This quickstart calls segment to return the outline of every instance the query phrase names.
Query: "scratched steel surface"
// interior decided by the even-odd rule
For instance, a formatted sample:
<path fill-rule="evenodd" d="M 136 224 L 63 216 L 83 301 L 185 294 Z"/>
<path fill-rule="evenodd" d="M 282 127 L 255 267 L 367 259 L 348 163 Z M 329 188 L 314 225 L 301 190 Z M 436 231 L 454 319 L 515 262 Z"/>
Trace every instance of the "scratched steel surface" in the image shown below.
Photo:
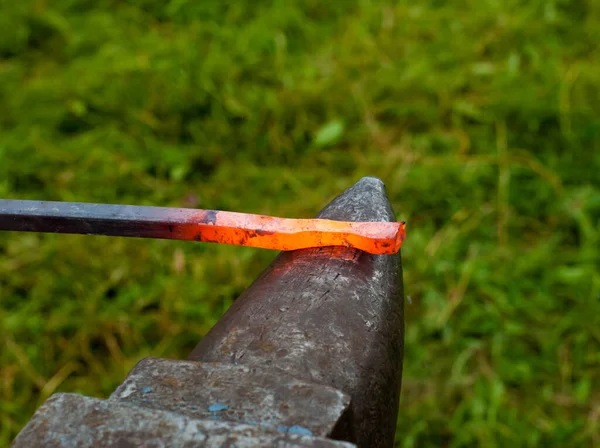
<path fill-rule="evenodd" d="M 78 394 L 54 394 L 36 413 L 11 446 L 14 448 L 55 447 L 149 447 L 230 447 L 234 448 L 263 447 L 296 448 L 296 447 L 351 448 L 352 444 L 260 427 L 223 421 L 194 419 L 183 415 L 167 411 L 148 408 L 107 400 L 79 396 Z"/>
<path fill-rule="evenodd" d="M 393 446 L 402 372 L 404 327 L 402 274 L 400 255 L 373 255 L 353 249 L 341 248 L 320 248 L 281 253 L 272 264 L 232 306 L 190 355 L 189 359 L 195 361 L 232 363 L 269 368 L 306 381 L 331 386 L 352 396 L 350 424 L 335 434 L 336 438 L 356 442 L 360 447 Z M 383 183 L 376 178 L 363 178 L 328 205 L 317 217 L 345 221 L 396 221 L 388 200 Z"/>
<path fill-rule="evenodd" d="M 209 418 L 270 427 L 301 433 L 324 437 L 329 436 L 348 407 L 350 400 L 349 396 L 336 389 L 291 378 L 268 369 L 228 363 L 204 363 L 154 358 L 146 358 L 136 365 L 125 380 L 111 396 L 110 400 L 151 408 L 170 411 L 196 418 Z"/>

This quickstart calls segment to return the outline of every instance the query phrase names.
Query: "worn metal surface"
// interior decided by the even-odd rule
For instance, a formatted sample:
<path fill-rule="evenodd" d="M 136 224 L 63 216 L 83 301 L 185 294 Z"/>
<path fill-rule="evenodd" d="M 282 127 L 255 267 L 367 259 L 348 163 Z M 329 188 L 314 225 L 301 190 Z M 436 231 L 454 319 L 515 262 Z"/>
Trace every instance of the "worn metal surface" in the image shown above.
<path fill-rule="evenodd" d="M 234 447 L 267 447 L 293 448 L 298 447 L 349 448 L 355 445 L 315 437 L 279 431 L 274 429 L 222 421 L 196 419 L 171 412 L 135 406 L 113 401 L 95 399 L 74 394 L 55 394 L 36 413 L 14 442 L 12 448 L 59 447 Z"/>
<path fill-rule="evenodd" d="M 281 253 L 272 264 L 232 306 L 194 350 L 188 359 L 209 362 L 225 362 L 269 368 L 308 382 L 329 385 L 350 395 L 352 400 L 350 424 L 333 435 L 343 440 L 356 441 L 360 447 L 393 446 L 401 380 L 403 349 L 403 294 L 400 255 L 373 255 L 353 249 L 341 248 L 320 248 Z M 386 195 L 383 183 L 376 178 L 363 178 L 328 205 L 317 217 L 345 221 L 394 221 L 395 217 Z"/>
<path fill-rule="evenodd" d="M 196 418 L 213 418 L 263 426 L 296 428 L 300 431 L 323 437 L 329 436 L 348 407 L 350 400 L 349 396 L 329 386 L 308 383 L 263 368 L 244 365 L 182 361 L 147 357 L 136 365 L 125 380 L 111 396 L 110 400 L 170 411 Z"/>

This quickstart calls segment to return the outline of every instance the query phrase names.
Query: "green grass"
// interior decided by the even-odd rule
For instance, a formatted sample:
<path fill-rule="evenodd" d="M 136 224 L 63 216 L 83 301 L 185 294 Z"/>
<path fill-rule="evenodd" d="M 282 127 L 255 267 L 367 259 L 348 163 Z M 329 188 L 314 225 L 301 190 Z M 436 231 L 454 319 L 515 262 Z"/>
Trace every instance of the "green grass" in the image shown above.
<path fill-rule="evenodd" d="M 600 81 L 600 3 L 592 0 L 322 1 L 71 0 L 0 2 L 0 197 L 212 208 L 308 218 L 364 174 L 382 177 L 399 218 L 408 221 L 408 237 L 403 250 L 407 304 L 405 369 L 397 435 L 398 447 L 590 446 L 600 444 Z M 8 443 L 49 395 L 64 390 L 106 398 L 138 360 L 148 355 L 183 358 L 274 256 L 273 252 L 217 245 L 80 236 L 4 233 L 0 237 L 0 446 Z"/>

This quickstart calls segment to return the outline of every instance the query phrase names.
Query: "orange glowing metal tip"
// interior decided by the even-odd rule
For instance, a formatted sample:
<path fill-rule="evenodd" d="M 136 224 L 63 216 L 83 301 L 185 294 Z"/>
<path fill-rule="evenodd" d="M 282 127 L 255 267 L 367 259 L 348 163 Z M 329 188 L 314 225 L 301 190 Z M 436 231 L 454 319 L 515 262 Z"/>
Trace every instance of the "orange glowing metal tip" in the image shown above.
<path fill-rule="evenodd" d="M 197 241 L 230 244 L 285 251 L 326 246 L 343 246 L 356 248 L 374 254 L 392 254 L 398 252 L 405 238 L 405 222 L 346 222 L 321 219 L 292 219 L 223 211 L 137 206 L 59 202 L 0 200 L 0 230 L 107 235 Z"/>
<path fill-rule="evenodd" d="M 405 222 L 344 222 L 321 219 L 294 219 L 221 211 L 216 211 L 214 215 L 214 223 L 208 223 L 204 217 L 195 226 L 185 230 L 182 239 L 189 239 L 278 250 L 291 250 L 327 246 L 340 246 L 353 247 L 374 254 L 392 254 L 399 250 L 405 237 Z"/>

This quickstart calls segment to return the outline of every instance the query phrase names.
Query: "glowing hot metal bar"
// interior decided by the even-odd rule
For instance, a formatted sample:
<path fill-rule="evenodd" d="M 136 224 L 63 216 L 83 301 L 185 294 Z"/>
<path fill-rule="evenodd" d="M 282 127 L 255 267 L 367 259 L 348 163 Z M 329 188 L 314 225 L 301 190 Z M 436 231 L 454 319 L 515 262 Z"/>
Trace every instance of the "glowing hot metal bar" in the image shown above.
<path fill-rule="evenodd" d="M 341 246 L 352 247 L 374 254 L 392 254 L 398 252 L 405 238 L 405 222 L 347 222 L 322 219 L 292 219 L 224 211 L 138 206 L 18 200 L 0 200 L 0 230 L 119 236 L 197 241 L 230 244 L 285 251 L 326 246 Z"/>

